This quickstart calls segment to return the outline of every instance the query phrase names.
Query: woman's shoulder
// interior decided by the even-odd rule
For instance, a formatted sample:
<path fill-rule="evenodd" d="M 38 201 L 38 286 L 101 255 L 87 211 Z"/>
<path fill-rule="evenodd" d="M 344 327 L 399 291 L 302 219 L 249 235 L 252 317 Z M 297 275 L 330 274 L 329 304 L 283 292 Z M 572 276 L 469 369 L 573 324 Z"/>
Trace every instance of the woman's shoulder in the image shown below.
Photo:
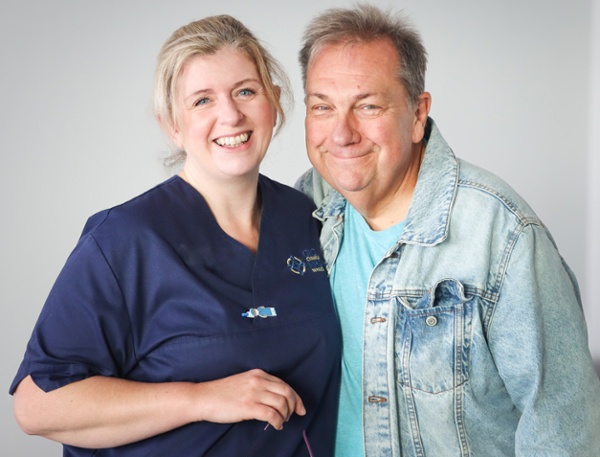
<path fill-rule="evenodd" d="M 172 210 L 173 203 L 178 201 L 176 197 L 181 191 L 181 181 L 177 176 L 173 176 L 136 196 L 122 203 L 100 211 L 89 217 L 84 227 L 82 235 L 98 232 L 118 232 L 123 235 L 141 226 L 146 226 L 161 217 L 161 213 Z"/>

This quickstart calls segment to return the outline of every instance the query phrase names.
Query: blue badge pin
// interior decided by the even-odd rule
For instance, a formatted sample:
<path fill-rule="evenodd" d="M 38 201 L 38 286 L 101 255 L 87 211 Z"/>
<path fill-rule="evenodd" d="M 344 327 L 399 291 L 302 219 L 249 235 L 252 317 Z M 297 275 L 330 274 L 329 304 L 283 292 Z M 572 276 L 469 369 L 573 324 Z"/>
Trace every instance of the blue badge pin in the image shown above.
<path fill-rule="evenodd" d="M 274 307 L 266 307 L 260 306 L 256 308 L 250 308 L 247 312 L 240 314 L 244 317 L 251 318 L 259 317 L 264 318 L 278 316 Z"/>

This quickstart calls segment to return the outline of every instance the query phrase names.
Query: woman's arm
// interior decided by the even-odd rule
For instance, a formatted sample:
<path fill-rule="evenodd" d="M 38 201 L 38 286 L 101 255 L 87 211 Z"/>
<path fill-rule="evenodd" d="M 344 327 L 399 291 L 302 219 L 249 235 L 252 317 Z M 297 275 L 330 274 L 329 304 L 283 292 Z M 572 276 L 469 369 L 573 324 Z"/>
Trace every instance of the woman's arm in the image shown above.
<path fill-rule="evenodd" d="M 270 375 L 261 370 L 257 369 L 214 381 L 199 383 L 176 382 L 162 383 L 144 383 L 114 378 L 98 376 L 75 382 L 49 392 L 43 392 L 29 376 L 22 380 L 14 394 L 14 409 L 17 422 L 26 433 L 41 436 L 66 444 L 87 448 L 100 448 L 113 447 L 131 443 L 169 431 L 192 422 L 205 421 L 220 423 L 231 423 L 254 419 L 267 422 L 277 429 L 281 429 L 293 412 L 302 416 L 306 413 L 303 403 L 294 390 L 280 379 Z"/>

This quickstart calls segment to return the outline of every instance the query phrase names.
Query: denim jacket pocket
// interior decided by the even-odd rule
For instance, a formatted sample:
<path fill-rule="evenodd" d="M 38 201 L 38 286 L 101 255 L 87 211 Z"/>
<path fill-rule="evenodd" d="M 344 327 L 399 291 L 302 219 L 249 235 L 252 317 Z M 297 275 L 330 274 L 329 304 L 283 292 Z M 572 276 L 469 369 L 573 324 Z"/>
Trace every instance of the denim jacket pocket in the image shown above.
<path fill-rule="evenodd" d="M 463 284 L 453 279 L 445 279 L 438 282 L 420 298 L 410 300 L 405 297 L 397 298 L 407 306 L 401 306 L 402 310 L 397 323 L 396 344 L 396 353 L 399 383 L 404 387 L 432 394 L 436 394 L 456 388 L 466 382 L 469 376 L 469 358 L 470 352 L 473 303 L 465 297 Z"/>

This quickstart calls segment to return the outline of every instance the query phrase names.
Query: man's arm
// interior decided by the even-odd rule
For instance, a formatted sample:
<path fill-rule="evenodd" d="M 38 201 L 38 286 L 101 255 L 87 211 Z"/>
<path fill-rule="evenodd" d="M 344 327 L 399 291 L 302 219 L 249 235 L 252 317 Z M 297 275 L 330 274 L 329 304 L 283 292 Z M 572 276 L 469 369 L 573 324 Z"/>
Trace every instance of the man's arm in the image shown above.
<path fill-rule="evenodd" d="M 577 285 L 572 274 L 563 261 L 546 231 L 539 225 L 531 225 L 524 228 L 515 245 L 506 269 L 505 278 L 490 326 L 489 343 L 500 374 L 516 407 L 522 414 L 516 434 L 516 454 L 526 456 L 600 456 L 600 381 L 594 369 L 588 347 L 586 327 Z"/>

